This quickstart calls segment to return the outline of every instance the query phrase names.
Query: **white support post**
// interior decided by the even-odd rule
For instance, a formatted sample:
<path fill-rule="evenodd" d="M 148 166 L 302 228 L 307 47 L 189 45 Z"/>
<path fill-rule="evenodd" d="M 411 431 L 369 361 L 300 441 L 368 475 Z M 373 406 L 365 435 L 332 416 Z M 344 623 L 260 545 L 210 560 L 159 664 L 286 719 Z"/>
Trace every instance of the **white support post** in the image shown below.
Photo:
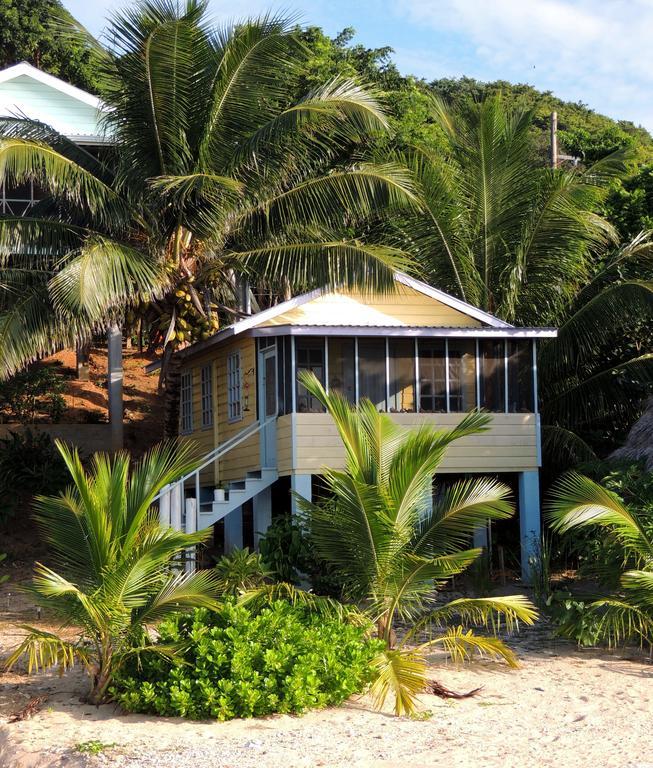
<path fill-rule="evenodd" d="M 182 530 L 182 510 L 183 488 L 182 483 L 177 483 L 172 486 L 170 494 L 170 524 L 173 529 L 177 531 Z"/>
<path fill-rule="evenodd" d="M 271 491 L 271 487 L 269 486 L 255 496 L 252 501 L 253 505 L 254 543 L 255 549 L 258 550 L 259 542 L 271 524 L 272 520 L 271 511 L 272 513 Z"/>
<path fill-rule="evenodd" d="M 229 554 L 236 549 L 242 549 L 243 545 L 243 513 L 242 506 L 239 506 L 224 517 L 224 542 L 225 554 Z"/>
<path fill-rule="evenodd" d="M 185 502 L 185 533 L 190 534 L 195 533 L 197 529 L 197 510 L 198 506 L 196 498 L 188 498 Z M 186 550 L 185 563 L 185 571 L 189 573 L 196 569 L 196 555 L 197 557 L 196 547 L 192 547 Z"/>
<path fill-rule="evenodd" d="M 297 494 L 308 501 L 312 500 L 312 474 L 303 474 L 293 473 L 291 476 L 291 513 L 293 517 L 299 513 L 299 506 L 297 502 Z"/>
<path fill-rule="evenodd" d="M 108 403 L 109 419 L 111 430 L 111 448 L 113 452 L 123 448 L 123 373 L 122 350 L 122 329 L 114 322 L 108 329 L 107 341 L 108 355 L 107 387 L 108 391 Z"/>
<path fill-rule="evenodd" d="M 159 520 L 160 526 L 165 528 L 170 527 L 171 521 L 171 498 L 170 485 L 166 485 L 162 490 L 162 494 L 159 501 Z"/>
<path fill-rule="evenodd" d="M 541 525 L 539 479 L 539 474 L 538 470 L 534 470 L 519 473 L 519 511 L 522 579 L 527 585 L 531 582 L 532 568 L 532 560 L 541 556 Z"/>

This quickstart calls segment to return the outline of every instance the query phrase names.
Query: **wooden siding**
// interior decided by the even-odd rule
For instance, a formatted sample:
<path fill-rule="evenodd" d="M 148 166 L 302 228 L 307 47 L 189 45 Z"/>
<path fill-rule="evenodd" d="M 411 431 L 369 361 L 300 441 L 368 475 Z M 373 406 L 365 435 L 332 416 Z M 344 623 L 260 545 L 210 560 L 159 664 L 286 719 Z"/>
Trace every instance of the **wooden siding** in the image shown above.
<path fill-rule="evenodd" d="M 251 338 L 238 338 L 221 346 L 216 358 L 217 376 L 217 402 L 218 424 L 217 437 L 219 443 L 223 443 L 257 420 L 256 389 L 256 349 L 255 340 Z M 220 463 L 219 472 L 219 481 L 242 480 L 248 471 L 258 469 L 260 465 L 260 435 L 255 434 L 229 452 Z M 230 422 L 228 416 L 227 379 L 227 357 L 235 351 L 240 351 L 242 419 Z"/>
<path fill-rule="evenodd" d="M 192 371 L 193 429 L 191 433 L 182 435 L 182 439 L 193 440 L 198 446 L 203 456 L 235 435 L 256 420 L 256 377 L 255 340 L 251 338 L 239 338 L 201 356 L 185 361 L 180 372 Z M 201 474 L 202 486 L 215 486 L 218 482 L 243 479 L 248 471 L 259 468 L 260 439 L 258 433 L 231 450 L 219 464 L 209 465 Z M 227 382 L 227 357 L 237 349 L 241 355 L 241 401 L 244 409 L 246 397 L 248 410 L 244 410 L 241 419 L 229 422 L 228 413 Z M 214 418 L 212 427 L 201 428 L 201 369 L 208 364 L 212 365 Z"/>
<path fill-rule="evenodd" d="M 279 474 L 286 475 L 292 472 L 293 461 L 292 442 L 292 437 L 294 414 L 280 416 L 277 422 L 277 462 Z"/>
<path fill-rule="evenodd" d="M 261 324 L 261 326 L 296 325 L 307 325 L 326 326 L 330 325 L 373 326 L 398 326 L 481 327 L 481 322 L 432 298 L 398 283 L 396 292 L 383 295 L 364 295 L 354 292 L 348 294 L 328 293 Z"/>
<path fill-rule="evenodd" d="M 494 414 L 491 428 L 487 432 L 461 439 L 448 449 L 440 471 L 451 473 L 476 472 L 513 472 L 537 469 L 538 458 L 536 416 L 532 414 Z M 332 420 L 327 414 L 297 414 L 295 422 L 295 449 L 294 472 L 318 474 L 323 467 L 343 468 L 344 453 L 340 439 Z M 453 427 L 462 418 L 462 414 L 393 414 L 394 420 L 407 427 L 428 422 L 443 428 Z M 280 474 L 286 474 L 290 471 L 280 467 Z"/>
<path fill-rule="evenodd" d="M 79 135 L 83 136 L 99 134 L 100 113 L 93 107 L 69 95 L 25 75 L 21 75 L 0 84 L 0 113 L 4 115 L 22 113 L 32 118 L 44 121 L 66 135 Z"/>

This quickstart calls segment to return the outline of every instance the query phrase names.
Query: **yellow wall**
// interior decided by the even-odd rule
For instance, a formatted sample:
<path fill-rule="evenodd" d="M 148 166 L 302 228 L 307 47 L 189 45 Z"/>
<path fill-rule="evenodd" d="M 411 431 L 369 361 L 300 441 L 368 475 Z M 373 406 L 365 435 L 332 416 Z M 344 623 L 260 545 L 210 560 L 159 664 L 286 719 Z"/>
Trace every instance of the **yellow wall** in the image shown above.
<path fill-rule="evenodd" d="M 479 321 L 440 302 L 397 282 L 395 292 L 383 295 L 363 295 L 353 292 L 346 295 L 338 293 L 328 293 L 261 324 L 261 326 L 296 325 L 353 325 L 416 326 L 469 327 L 478 327 L 482 325 Z"/>
<path fill-rule="evenodd" d="M 292 471 L 293 458 L 292 453 L 292 435 L 294 415 L 289 414 L 278 417 L 277 424 L 277 462 L 279 474 L 284 475 L 290 474 Z"/>
<path fill-rule="evenodd" d="M 453 444 L 449 449 L 439 471 L 452 473 L 475 472 L 513 472 L 537 469 L 537 445 L 536 416 L 532 414 L 494 414 L 490 430 L 481 434 L 466 437 Z M 343 467 L 344 453 L 340 439 L 332 420 L 328 414 L 295 414 L 295 472 L 317 474 L 326 466 L 338 469 Z M 427 422 L 446 429 L 452 427 L 461 420 L 463 414 L 404 414 L 392 414 L 393 419 L 406 427 L 414 426 Z M 285 437 L 285 432 L 279 432 L 279 450 Z M 280 474 L 287 474 L 291 469 L 279 466 Z M 281 421 L 290 417 L 282 417 Z"/>
<path fill-rule="evenodd" d="M 223 443 L 256 421 L 256 373 L 255 342 L 254 338 L 238 338 L 219 347 L 217 362 L 218 422 L 218 442 Z M 260 435 L 255 434 L 229 452 L 220 463 L 219 476 L 220 481 L 238 480 L 243 479 L 248 471 L 259 468 L 260 444 Z M 227 405 L 227 357 L 238 348 L 241 357 L 242 389 L 243 418 L 229 423 Z"/>
<path fill-rule="evenodd" d="M 193 432 L 181 438 L 196 441 L 203 456 L 218 445 L 226 441 L 256 420 L 256 381 L 255 340 L 251 338 L 238 338 L 200 357 L 185 361 L 181 372 L 192 371 L 193 381 Z M 243 479 L 247 471 L 259 468 L 259 435 L 256 434 L 229 452 L 218 466 L 210 465 L 201 474 L 201 484 L 211 486 L 220 481 Z M 244 410 L 242 419 L 232 422 L 228 420 L 227 399 L 227 356 L 237 349 L 241 350 L 242 402 L 244 409 L 246 397 L 248 410 Z M 213 370 L 213 388 L 214 424 L 212 428 L 201 429 L 201 367 L 211 363 Z"/>

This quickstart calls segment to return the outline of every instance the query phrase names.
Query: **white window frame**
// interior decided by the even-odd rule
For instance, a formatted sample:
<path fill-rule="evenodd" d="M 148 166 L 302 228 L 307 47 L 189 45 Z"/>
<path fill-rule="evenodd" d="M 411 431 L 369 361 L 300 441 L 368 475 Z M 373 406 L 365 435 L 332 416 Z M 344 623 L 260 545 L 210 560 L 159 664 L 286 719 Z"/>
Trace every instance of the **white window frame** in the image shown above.
<path fill-rule="evenodd" d="M 213 364 L 207 364 L 201 368 L 201 424 L 203 429 L 209 428 L 213 426 Z"/>
<path fill-rule="evenodd" d="M 182 373 L 180 381 L 180 434 L 190 434 L 193 430 L 193 372 L 190 370 Z"/>
<path fill-rule="evenodd" d="M 241 359 L 240 351 L 236 351 L 229 354 L 227 358 L 227 413 L 229 422 L 234 422 L 242 420 L 243 416 L 242 403 L 242 382 Z"/>

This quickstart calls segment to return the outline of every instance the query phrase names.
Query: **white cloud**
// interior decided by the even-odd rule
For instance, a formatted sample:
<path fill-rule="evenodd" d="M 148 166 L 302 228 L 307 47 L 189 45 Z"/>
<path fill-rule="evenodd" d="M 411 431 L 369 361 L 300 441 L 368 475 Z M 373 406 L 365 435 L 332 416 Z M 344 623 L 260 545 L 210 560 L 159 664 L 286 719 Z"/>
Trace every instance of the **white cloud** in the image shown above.
<path fill-rule="evenodd" d="M 564 98 L 588 102 L 594 108 L 614 116 L 641 122 L 653 130 L 653 46 L 650 41 L 653 30 L 653 0 L 484 0 L 394 0 L 393 10 L 410 23 L 421 28 L 421 43 L 426 27 L 454 39 L 474 54 L 477 69 L 484 71 L 484 79 L 500 78 L 532 83 L 542 88 L 551 89 Z M 454 48 L 448 47 L 446 58 L 450 74 L 476 74 L 464 70 Z M 430 65 L 420 56 L 424 68 L 433 69 L 444 61 L 441 53 L 436 55 Z M 400 64 L 415 57 L 415 52 L 398 51 Z"/>

